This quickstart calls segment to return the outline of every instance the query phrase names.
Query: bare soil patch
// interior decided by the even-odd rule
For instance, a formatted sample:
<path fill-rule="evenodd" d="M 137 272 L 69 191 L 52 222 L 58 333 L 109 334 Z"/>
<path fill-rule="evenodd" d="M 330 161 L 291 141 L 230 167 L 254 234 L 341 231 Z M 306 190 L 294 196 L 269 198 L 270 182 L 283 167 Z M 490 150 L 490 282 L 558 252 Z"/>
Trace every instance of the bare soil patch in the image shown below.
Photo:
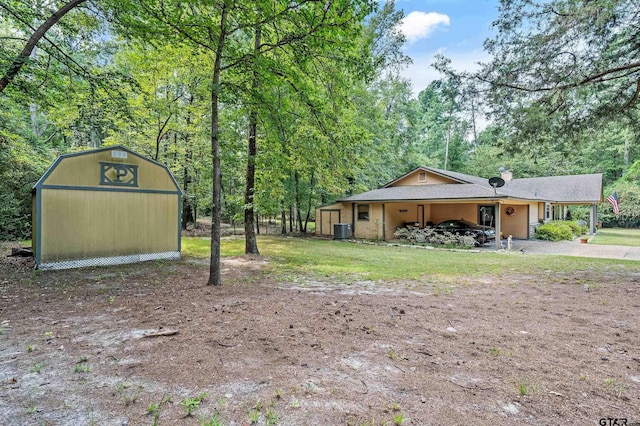
<path fill-rule="evenodd" d="M 214 415 L 229 425 L 268 424 L 297 425 L 340 424 L 597 424 L 600 418 L 627 418 L 629 423 L 640 421 L 640 277 L 632 275 L 611 276 L 606 270 L 580 274 L 529 276 L 488 276 L 443 283 L 344 283 L 299 277 L 284 281 L 267 259 L 238 257 L 223 260 L 223 288 L 205 287 L 208 267 L 188 260 L 35 274 L 28 260 L 3 258 L 0 262 L 0 413 L 3 425 L 152 425 L 155 417 L 147 412 L 150 404 L 158 404 L 157 424 L 198 424 Z M 180 403 L 207 392 L 206 396 L 189 417 Z"/>

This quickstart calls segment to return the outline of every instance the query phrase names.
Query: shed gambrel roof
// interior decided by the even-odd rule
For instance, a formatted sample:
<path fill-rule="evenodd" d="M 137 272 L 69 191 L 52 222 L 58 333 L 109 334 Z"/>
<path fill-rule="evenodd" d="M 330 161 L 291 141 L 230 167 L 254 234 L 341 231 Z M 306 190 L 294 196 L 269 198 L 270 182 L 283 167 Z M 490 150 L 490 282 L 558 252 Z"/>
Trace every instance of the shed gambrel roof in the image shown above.
<path fill-rule="evenodd" d="M 485 178 L 428 167 L 418 167 L 410 172 L 388 183 L 381 188 L 348 197 L 339 201 L 348 202 L 397 202 L 407 200 L 441 201 L 464 200 L 485 200 L 508 199 L 524 201 L 535 201 L 559 203 L 598 203 L 602 201 L 602 174 L 588 174 L 515 179 L 510 180 L 502 187 L 494 189 Z M 397 185 L 400 180 L 420 171 L 422 171 L 451 180 L 451 184 Z"/>

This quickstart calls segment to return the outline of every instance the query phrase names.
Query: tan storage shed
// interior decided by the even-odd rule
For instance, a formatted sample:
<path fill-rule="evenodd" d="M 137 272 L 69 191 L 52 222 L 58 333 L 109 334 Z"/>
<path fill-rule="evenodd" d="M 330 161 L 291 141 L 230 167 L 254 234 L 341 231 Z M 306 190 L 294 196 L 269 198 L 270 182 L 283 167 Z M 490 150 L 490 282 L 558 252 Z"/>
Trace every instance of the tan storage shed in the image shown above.
<path fill-rule="evenodd" d="M 181 212 L 182 192 L 171 172 L 167 167 L 120 145 L 64 155 L 60 156 L 33 187 L 33 221 L 32 242 L 36 265 L 40 269 L 64 269 L 91 266 L 120 264 L 162 259 L 179 259 L 181 248 Z"/>

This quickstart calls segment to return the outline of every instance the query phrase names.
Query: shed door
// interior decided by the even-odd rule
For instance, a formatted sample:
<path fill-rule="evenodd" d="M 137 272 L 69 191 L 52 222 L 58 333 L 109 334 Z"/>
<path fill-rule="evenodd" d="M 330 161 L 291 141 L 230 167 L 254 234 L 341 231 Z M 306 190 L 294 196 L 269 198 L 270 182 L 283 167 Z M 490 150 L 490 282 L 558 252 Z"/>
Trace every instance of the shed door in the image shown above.
<path fill-rule="evenodd" d="M 340 210 L 321 210 L 321 235 L 325 235 L 330 236 L 334 235 L 333 228 L 333 224 L 340 223 Z"/>

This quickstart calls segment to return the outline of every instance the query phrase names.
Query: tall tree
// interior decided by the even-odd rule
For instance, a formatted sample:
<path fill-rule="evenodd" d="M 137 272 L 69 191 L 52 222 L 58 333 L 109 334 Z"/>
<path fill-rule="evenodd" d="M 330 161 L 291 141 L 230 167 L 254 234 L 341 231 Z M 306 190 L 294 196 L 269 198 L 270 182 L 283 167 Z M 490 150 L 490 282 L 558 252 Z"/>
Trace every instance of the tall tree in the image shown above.
<path fill-rule="evenodd" d="M 347 40 L 359 26 L 366 13 L 370 11 L 372 3 L 368 0 L 352 1 L 343 0 L 328 2 L 313 0 L 286 3 L 258 2 L 250 8 L 234 0 L 217 0 L 196 5 L 188 5 L 157 0 L 129 4 L 127 13 L 122 18 L 122 30 L 148 37 L 150 33 L 183 40 L 195 49 L 209 51 L 213 58 L 213 65 L 211 71 L 211 153 L 213 173 L 212 192 L 213 199 L 210 276 L 207 284 L 221 285 L 220 264 L 221 181 L 222 175 L 220 164 L 220 96 L 230 96 L 232 79 L 223 79 L 223 73 L 243 73 L 250 76 L 251 64 L 256 49 L 253 43 L 246 43 L 251 30 L 260 24 L 264 27 L 271 25 L 273 29 L 271 36 L 263 39 L 259 49 L 261 54 L 278 50 L 286 51 L 298 56 L 298 61 L 304 61 L 317 46 L 328 46 L 328 40 Z M 147 22 L 140 22 L 139 13 L 130 13 L 138 8 L 151 19 Z"/>
<path fill-rule="evenodd" d="M 500 16 L 493 24 L 498 33 L 494 38 L 485 42 L 485 48 L 494 58 L 477 73 L 477 78 L 488 85 L 493 94 L 492 102 L 518 114 L 522 114 L 522 102 L 532 102 L 547 115 L 561 115 L 565 121 L 564 127 L 585 123 L 587 119 L 618 119 L 620 115 L 637 111 L 640 92 L 640 28 L 637 24 L 640 20 L 640 2 L 627 0 L 593 1 L 556 0 L 540 2 L 525 0 L 501 0 Z"/>
<path fill-rule="evenodd" d="M 256 209 L 254 208 L 255 188 L 255 180 L 257 145 L 257 134 L 258 118 L 257 107 L 254 105 L 249 108 L 249 122 L 247 152 L 247 165 L 244 204 L 245 253 L 248 254 L 260 255 L 255 230 L 255 215 Z M 260 24 L 255 27 L 254 44 L 254 51 L 255 59 L 258 60 L 260 55 L 260 50 L 262 42 L 261 37 L 261 26 Z M 256 66 L 253 70 L 253 79 L 251 89 L 254 94 L 259 90 L 260 86 L 259 73 Z"/>

